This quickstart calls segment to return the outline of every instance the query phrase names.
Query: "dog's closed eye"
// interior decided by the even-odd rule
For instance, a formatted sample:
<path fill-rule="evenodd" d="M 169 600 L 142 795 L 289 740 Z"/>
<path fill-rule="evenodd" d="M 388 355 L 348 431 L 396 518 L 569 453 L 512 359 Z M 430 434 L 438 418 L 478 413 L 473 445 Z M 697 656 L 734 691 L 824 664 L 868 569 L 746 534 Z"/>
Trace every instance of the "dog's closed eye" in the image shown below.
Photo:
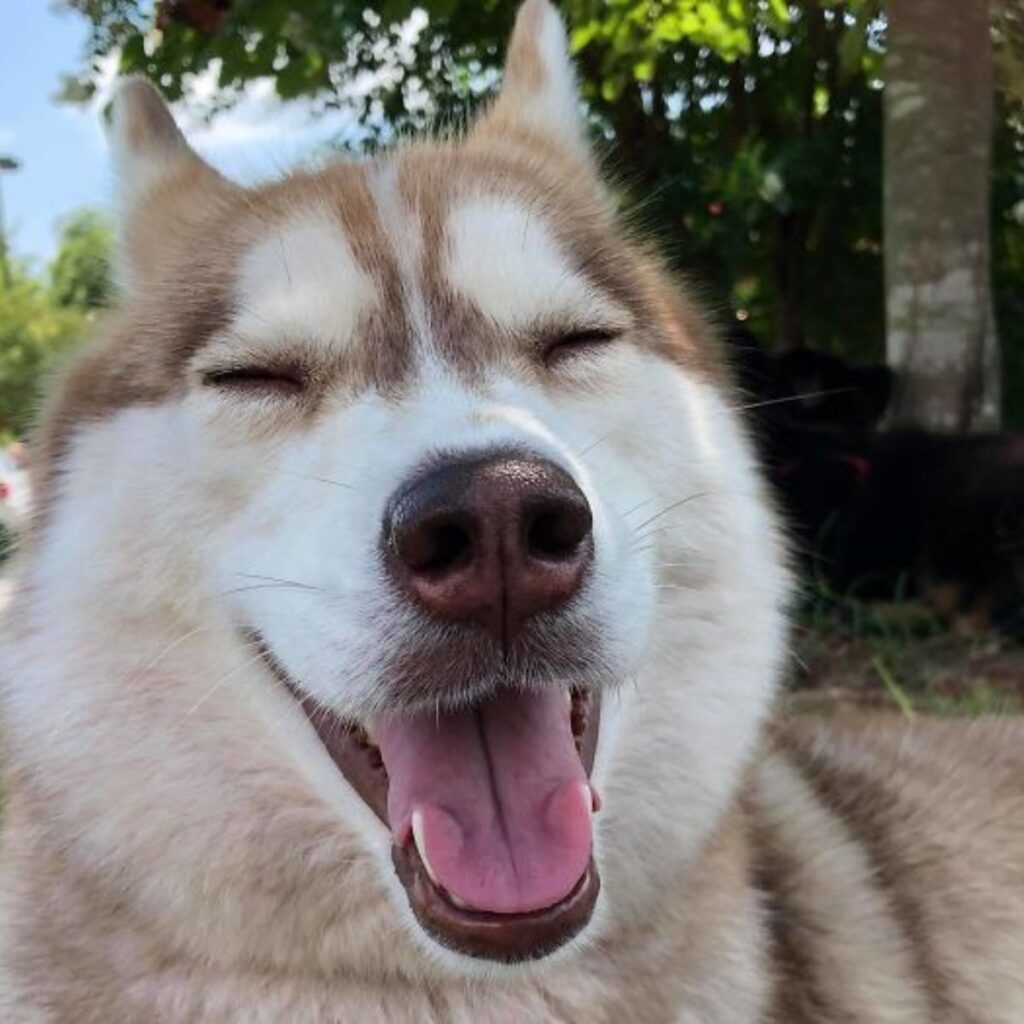
<path fill-rule="evenodd" d="M 305 390 L 307 382 L 305 374 L 296 367 L 288 366 L 239 366 L 212 370 L 202 374 L 203 385 L 242 397 L 288 397 L 301 394 Z"/>
<path fill-rule="evenodd" d="M 621 330 L 615 328 L 595 327 L 588 327 L 575 329 L 547 337 L 542 343 L 541 356 L 546 366 L 554 366 L 566 359 L 578 355 L 589 353 L 612 343 L 621 336 Z"/>

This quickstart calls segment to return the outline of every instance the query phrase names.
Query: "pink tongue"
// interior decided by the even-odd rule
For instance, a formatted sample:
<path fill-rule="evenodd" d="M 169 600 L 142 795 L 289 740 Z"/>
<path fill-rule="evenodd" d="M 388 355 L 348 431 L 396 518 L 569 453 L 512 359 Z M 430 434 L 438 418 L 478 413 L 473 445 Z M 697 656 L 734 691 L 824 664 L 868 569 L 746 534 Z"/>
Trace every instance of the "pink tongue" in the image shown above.
<path fill-rule="evenodd" d="M 550 907 L 568 895 L 585 872 L 591 852 L 590 806 L 586 775 L 573 741 L 566 693 L 553 690 L 538 694 L 505 694 L 472 711 L 437 716 L 433 712 L 382 719 L 376 726 L 376 737 L 389 777 L 388 812 L 395 843 L 400 846 L 409 840 L 414 812 L 421 816 L 417 844 L 422 859 L 428 861 L 436 882 L 460 901 L 474 909 L 502 913 L 521 913 Z"/>

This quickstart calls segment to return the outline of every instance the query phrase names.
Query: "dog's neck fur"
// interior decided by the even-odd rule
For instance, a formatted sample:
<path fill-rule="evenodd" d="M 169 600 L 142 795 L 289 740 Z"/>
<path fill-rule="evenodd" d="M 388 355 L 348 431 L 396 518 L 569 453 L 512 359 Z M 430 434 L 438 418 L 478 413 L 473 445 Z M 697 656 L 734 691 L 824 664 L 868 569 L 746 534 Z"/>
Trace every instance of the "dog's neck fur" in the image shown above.
<path fill-rule="evenodd" d="M 767 953 L 759 907 L 761 895 L 753 884 L 746 815 L 737 803 L 719 825 L 696 861 L 672 880 L 672 899 L 659 914 L 612 931 L 583 956 L 538 967 L 528 975 L 475 981 L 394 976 L 383 960 L 375 973 L 320 971 L 315 967 L 276 970 L 260 964 L 212 965 L 168 946 L 161 931 L 101 880 L 82 874 L 51 849 L 33 842 L 32 822 L 39 812 L 27 785 L 8 809 L 8 827 L 17 839 L 6 855 L 12 874 L 28 883 L 6 894 L 7 911 L 32 920 L 31 929 L 21 931 L 17 950 L 6 966 L 17 975 L 3 986 L 8 995 L 33 987 L 34 965 L 47 965 L 40 983 L 56 1011 L 53 1020 L 100 1021 L 155 1019 L 174 1021 L 313 1020 L 412 1022 L 435 1021 L 619 1021 L 629 1016 L 646 1021 L 760 1021 L 769 1002 L 771 986 L 765 962 Z"/>
<path fill-rule="evenodd" d="M 372 971 L 324 969 L 313 956 L 284 970 L 254 963 L 216 964 L 173 948 L 138 908 L 120 901 L 111 880 L 82 875 L 45 842 L 45 797 L 35 805 L 32 784 L 19 786 L 9 811 L 5 853 L 10 874 L 3 905 L 5 933 L 16 920 L 18 941 L 4 947 L 0 1008 L 4 1021 L 88 1024 L 149 1019 L 178 1024 L 295 1020 L 396 1024 L 491 1021 L 497 1024 L 643 1021 L 647 1024 L 807 1024 L 841 1020 L 916 1024 L 1015 1023 L 1024 1013 L 1024 893 L 1020 869 L 1024 840 L 1020 801 L 1024 771 L 1024 732 L 1018 721 L 920 724 L 868 719 L 827 727 L 805 720 L 770 735 L 709 838 L 687 868 L 677 868 L 656 913 L 621 920 L 583 955 L 512 978 L 452 979 L 401 974 L 382 950 Z M 935 800 L 934 779 L 956 779 L 948 800 Z M 289 930 L 289 905 L 283 904 L 281 928 Z"/>

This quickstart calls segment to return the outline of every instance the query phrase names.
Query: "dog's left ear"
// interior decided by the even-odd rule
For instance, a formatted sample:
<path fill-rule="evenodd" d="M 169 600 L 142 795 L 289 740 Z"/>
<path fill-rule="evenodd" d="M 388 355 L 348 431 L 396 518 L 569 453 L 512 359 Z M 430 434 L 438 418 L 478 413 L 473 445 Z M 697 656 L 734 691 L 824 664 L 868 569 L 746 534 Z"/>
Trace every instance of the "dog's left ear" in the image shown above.
<path fill-rule="evenodd" d="M 130 294 L 157 270 L 174 241 L 195 231 L 215 206 L 230 196 L 237 189 L 207 164 L 187 143 L 162 97 L 149 82 L 136 76 L 124 78 L 117 86 L 109 112 L 108 133 L 112 151 L 119 216 L 119 241 L 114 273 L 122 292 Z"/>
<path fill-rule="evenodd" d="M 157 186 L 182 178 L 197 180 L 220 177 L 191 148 L 178 128 L 162 97 L 148 81 L 138 75 L 124 78 L 118 85 L 111 106 L 109 117 L 109 132 L 122 216 L 130 217 L 138 203 L 151 195 Z"/>
<path fill-rule="evenodd" d="M 519 9 L 506 57 L 503 83 L 499 96 L 478 127 L 479 132 L 497 137 L 527 134 L 555 144 L 569 154 L 589 162 L 590 154 L 580 110 L 579 94 L 563 20 L 549 0 L 526 0 Z"/>

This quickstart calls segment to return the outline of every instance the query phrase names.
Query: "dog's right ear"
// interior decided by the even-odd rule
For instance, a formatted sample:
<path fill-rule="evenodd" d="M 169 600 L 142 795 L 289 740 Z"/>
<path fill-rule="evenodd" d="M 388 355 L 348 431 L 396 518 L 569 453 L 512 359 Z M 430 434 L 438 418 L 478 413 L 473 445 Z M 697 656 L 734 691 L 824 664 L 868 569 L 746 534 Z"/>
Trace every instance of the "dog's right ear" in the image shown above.
<path fill-rule="evenodd" d="M 478 124 L 477 131 L 500 138 L 525 133 L 538 137 L 585 164 L 590 164 L 591 158 L 565 24 L 550 0 L 525 0 L 519 8 L 506 57 L 502 87 L 494 103 Z"/>
<path fill-rule="evenodd" d="M 168 240 L 202 210 L 210 200 L 235 189 L 189 146 L 161 95 L 149 81 L 136 75 L 120 80 L 109 109 L 108 132 L 113 158 L 120 238 L 117 280 L 123 292 L 144 279 L 160 257 L 151 242 L 154 236 Z"/>

